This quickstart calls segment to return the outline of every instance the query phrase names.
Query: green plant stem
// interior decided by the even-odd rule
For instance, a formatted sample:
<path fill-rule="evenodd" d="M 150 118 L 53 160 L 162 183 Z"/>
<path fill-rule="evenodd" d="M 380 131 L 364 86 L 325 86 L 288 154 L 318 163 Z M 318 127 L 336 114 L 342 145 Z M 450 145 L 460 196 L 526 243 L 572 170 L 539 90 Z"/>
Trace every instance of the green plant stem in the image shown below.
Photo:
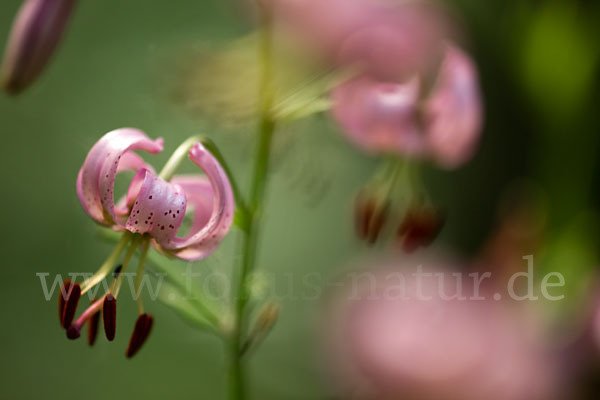
<path fill-rule="evenodd" d="M 246 398 L 245 371 L 244 371 L 242 347 L 247 329 L 247 312 L 249 300 L 248 281 L 255 267 L 262 215 L 269 168 L 271 147 L 275 125 L 272 115 L 271 60 L 271 24 L 269 10 L 259 6 L 263 19 L 263 28 L 261 35 L 260 53 L 262 68 L 260 87 L 260 100 L 261 111 L 255 162 L 250 187 L 250 194 L 248 198 L 248 212 L 246 216 L 246 234 L 243 238 L 241 264 L 238 279 L 236 296 L 234 300 L 235 308 L 235 320 L 230 342 L 230 348 L 229 395 L 231 400 L 242 400 Z"/>

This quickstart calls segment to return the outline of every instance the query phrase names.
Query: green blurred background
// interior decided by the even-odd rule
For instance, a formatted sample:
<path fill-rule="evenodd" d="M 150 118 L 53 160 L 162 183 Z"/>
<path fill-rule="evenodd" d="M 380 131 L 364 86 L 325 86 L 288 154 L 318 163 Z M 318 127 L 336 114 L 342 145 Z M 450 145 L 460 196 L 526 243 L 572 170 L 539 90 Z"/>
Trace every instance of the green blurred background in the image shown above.
<path fill-rule="evenodd" d="M 199 132 L 207 133 L 218 143 L 240 177 L 248 171 L 253 126 L 225 130 L 181 110 L 170 94 L 172 87 L 181 85 L 177 71 L 196 44 L 227 42 L 253 29 L 243 0 L 160 0 L 87 0 L 79 4 L 62 46 L 42 78 L 19 98 L 0 97 L 2 195 L 0 199 L 3 225 L 1 241 L 3 274 L 0 282 L 0 355 L 0 398 L 13 399 L 200 398 L 215 399 L 224 397 L 224 360 L 220 342 L 189 327 L 164 305 L 146 299 L 146 307 L 155 317 L 155 329 L 145 348 L 130 361 L 123 355 L 136 315 L 133 301 L 120 301 L 116 342 L 108 343 L 101 337 L 94 348 L 88 348 L 84 340 L 69 342 L 58 325 L 55 298 L 46 302 L 36 272 L 62 273 L 96 270 L 112 247 L 98 238 L 97 228 L 82 210 L 75 194 L 75 177 L 89 149 L 102 134 L 117 127 L 132 126 L 166 139 L 165 154 L 146 158 L 156 166 L 161 166 L 170 152 L 184 139 Z M 597 259 L 595 211 L 598 195 L 599 82 L 598 73 L 600 3 L 593 1 L 558 1 L 456 0 L 455 10 L 469 37 L 467 45 L 479 65 L 486 106 L 486 127 L 478 156 L 461 170 L 450 173 L 427 169 L 427 183 L 436 202 L 445 208 L 449 217 L 439 244 L 466 257 L 476 253 L 496 223 L 496 209 L 505 187 L 516 178 L 527 177 L 539 183 L 545 192 L 550 218 L 546 238 L 552 251 L 563 251 L 571 262 L 588 272 Z M 283 312 L 275 330 L 251 361 L 252 396 L 257 399 L 323 399 L 331 396 L 319 342 L 321 300 L 300 299 L 301 279 L 308 273 L 320 273 L 324 283 L 368 252 L 353 236 L 351 198 L 372 173 L 377 163 L 349 146 L 326 116 L 287 129 L 305 132 L 277 155 L 258 266 L 266 271 L 273 284 L 269 292 L 282 300 Z M 234 232 L 212 259 L 194 264 L 198 271 L 229 269 L 236 249 Z M 5 38 L 21 1 L 3 0 L 0 6 L 0 38 Z"/>

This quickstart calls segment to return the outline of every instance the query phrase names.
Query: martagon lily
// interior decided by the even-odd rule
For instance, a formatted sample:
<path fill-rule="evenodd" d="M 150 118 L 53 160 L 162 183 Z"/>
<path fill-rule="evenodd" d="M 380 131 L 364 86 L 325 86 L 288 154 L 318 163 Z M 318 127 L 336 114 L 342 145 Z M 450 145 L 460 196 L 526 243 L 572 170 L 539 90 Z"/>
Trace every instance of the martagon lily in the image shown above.
<path fill-rule="evenodd" d="M 84 210 L 98 224 L 122 233 L 122 237 L 106 261 L 98 271 L 81 284 L 66 281 L 59 302 L 59 314 L 62 326 L 67 330 L 67 335 L 71 340 L 79 337 L 84 324 L 89 321 L 89 332 L 88 341 L 93 344 L 96 334 L 100 312 L 103 312 L 104 328 L 108 339 L 112 340 L 115 334 L 116 302 L 124 272 L 137 248 L 141 247 L 135 286 L 139 315 L 126 353 L 127 357 L 133 356 L 145 341 L 152 326 L 152 317 L 144 312 L 139 290 L 145 262 L 150 244 L 166 255 L 189 261 L 195 261 L 206 257 L 217 247 L 232 225 L 235 206 L 233 191 L 227 173 L 217 159 L 199 142 L 193 138 L 182 144 L 159 175 L 134 150 L 142 150 L 154 155 L 163 149 L 163 139 L 152 140 L 140 129 L 122 128 L 107 133 L 90 150 L 77 177 L 77 194 Z M 113 281 L 106 293 L 93 303 L 73 322 L 79 297 L 101 282 L 114 270 Z M 117 174 L 129 169 L 135 172 L 125 196 L 115 203 L 114 188 Z M 204 175 L 172 176 L 186 154 L 193 163 L 203 171 Z M 188 209 L 194 210 L 188 235 L 177 235 Z"/>

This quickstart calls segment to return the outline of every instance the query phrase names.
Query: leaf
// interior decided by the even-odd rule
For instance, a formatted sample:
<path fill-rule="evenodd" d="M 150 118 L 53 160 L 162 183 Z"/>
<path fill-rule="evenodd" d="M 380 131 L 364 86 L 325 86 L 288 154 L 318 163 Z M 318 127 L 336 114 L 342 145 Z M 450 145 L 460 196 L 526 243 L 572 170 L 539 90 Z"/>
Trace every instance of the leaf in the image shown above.
<path fill-rule="evenodd" d="M 258 55 L 258 35 L 254 33 L 229 43 L 216 50 L 199 52 L 186 66 L 186 70 L 180 74 L 179 88 L 176 96 L 185 108 L 197 115 L 218 119 L 221 125 L 237 125 L 253 121 L 258 113 L 259 105 L 259 85 L 262 69 Z M 279 38 L 274 44 L 271 84 L 273 92 L 273 114 L 276 121 L 288 122 L 328 110 L 331 105 L 327 98 L 329 90 L 348 77 L 348 71 L 330 71 L 312 63 L 311 59 L 298 51 L 284 39 Z"/>
<path fill-rule="evenodd" d="M 193 327 L 203 330 L 214 332 L 216 327 L 204 317 L 188 299 L 174 286 L 170 284 L 163 284 L 159 293 L 159 301 L 174 311 L 187 323 Z"/>

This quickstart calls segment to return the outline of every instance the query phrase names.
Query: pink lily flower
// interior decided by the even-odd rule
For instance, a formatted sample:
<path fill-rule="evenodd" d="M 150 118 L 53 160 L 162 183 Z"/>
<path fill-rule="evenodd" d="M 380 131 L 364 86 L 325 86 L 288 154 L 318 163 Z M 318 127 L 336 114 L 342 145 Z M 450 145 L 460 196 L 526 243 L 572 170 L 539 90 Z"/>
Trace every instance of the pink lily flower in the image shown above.
<path fill-rule="evenodd" d="M 18 94 L 33 82 L 41 73 L 56 49 L 68 22 L 76 2 L 75 0 L 26 0 L 21 7 L 13 25 L 6 49 L 2 69 L 2 79 L 5 90 L 11 94 Z"/>
<path fill-rule="evenodd" d="M 80 336 L 82 327 L 89 321 L 88 343 L 94 344 L 98 324 L 99 314 L 103 312 L 104 330 L 109 341 L 114 340 L 116 325 L 116 302 L 122 280 L 122 276 L 138 246 L 142 247 L 139 263 L 135 291 L 137 297 L 139 315 L 125 355 L 130 358 L 139 350 L 148 337 L 153 324 L 152 316 L 144 312 L 139 292 L 139 287 L 146 257 L 150 243 L 162 253 L 188 261 L 198 260 L 206 257 L 217 247 L 232 225 L 235 206 L 233 190 L 227 174 L 214 156 L 200 143 L 187 142 L 178 150 L 159 176 L 134 150 L 142 150 L 155 155 L 163 149 L 163 139 L 152 140 L 142 131 L 130 128 L 122 128 L 107 133 L 90 150 L 77 177 L 77 193 L 82 206 L 89 216 L 101 225 L 123 232 L 123 236 L 107 260 L 94 275 L 85 280 L 82 284 L 65 282 L 59 302 L 59 315 L 61 324 L 67 331 L 67 338 L 75 339 Z M 80 296 L 97 285 L 114 270 L 113 282 L 103 296 L 96 300 L 73 322 Z M 136 172 L 124 197 L 115 204 L 114 187 L 117 174 L 127 169 Z M 205 175 L 186 175 L 170 177 L 181 159 L 187 153 L 191 161 L 203 171 Z M 188 235 L 177 235 L 189 206 L 194 212 Z M 129 247 L 122 261 L 118 262 L 128 245 Z"/>
<path fill-rule="evenodd" d="M 333 93 L 334 106 L 333 111 L 334 116 L 350 140 L 359 147 L 373 153 L 382 153 L 402 155 L 419 159 L 431 158 L 444 168 L 454 168 L 470 159 L 475 151 L 482 125 L 482 110 L 476 70 L 471 60 L 463 51 L 452 45 L 447 45 L 435 85 L 429 94 L 424 95 L 425 89 L 421 78 L 415 77 L 403 83 L 383 82 L 366 75 L 362 75 L 337 87 Z"/>
<path fill-rule="evenodd" d="M 214 250 L 229 230 L 233 221 L 234 207 L 233 193 L 227 175 L 214 157 L 199 143 L 195 144 L 189 152 L 189 159 L 204 171 L 207 176 L 175 176 L 170 183 L 156 175 L 151 167 L 132 151 L 142 150 L 155 154 L 163 150 L 162 139 L 152 140 L 139 130 L 125 128 L 109 132 L 95 144 L 89 153 L 79 173 L 77 180 L 77 193 L 83 209 L 98 223 L 117 230 L 150 235 L 153 244 L 158 250 L 184 260 L 193 261 L 206 257 Z M 132 180 L 125 198 L 114 204 L 114 184 L 117 173 L 125 170 L 133 170 L 137 172 Z M 190 233 L 184 237 L 176 236 L 185 214 L 188 203 L 193 207 L 195 214 Z"/>

